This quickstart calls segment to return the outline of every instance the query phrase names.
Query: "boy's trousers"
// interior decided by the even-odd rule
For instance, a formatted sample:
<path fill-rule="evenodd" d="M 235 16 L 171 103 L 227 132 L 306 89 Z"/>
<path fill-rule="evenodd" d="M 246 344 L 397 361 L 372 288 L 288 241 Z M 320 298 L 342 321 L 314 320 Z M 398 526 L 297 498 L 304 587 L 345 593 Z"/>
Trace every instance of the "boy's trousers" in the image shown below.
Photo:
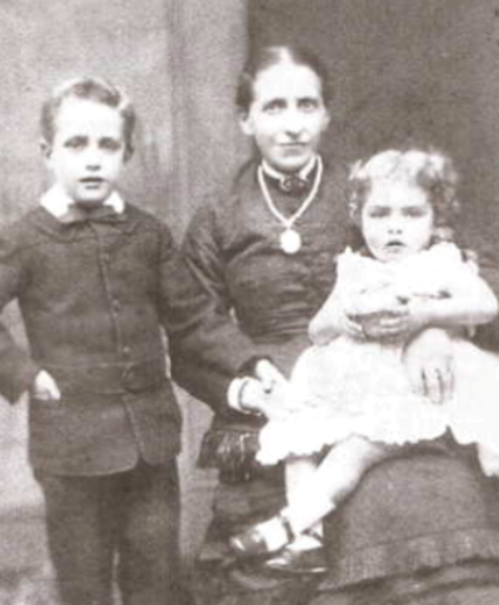
<path fill-rule="evenodd" d="M 178 575 L 179 488 L 176 462 L 172 460 L 170 464 L 153 466 L 142 463 L 127 472 L 98 476 L 60 476 L 38 471 L 36 475 L 45 496 L 49 548 L 57 577 L 62 605 L 112 605 L 113 579 L 114 573 L 124 605 L 175 605 L 183 603 Z"/>

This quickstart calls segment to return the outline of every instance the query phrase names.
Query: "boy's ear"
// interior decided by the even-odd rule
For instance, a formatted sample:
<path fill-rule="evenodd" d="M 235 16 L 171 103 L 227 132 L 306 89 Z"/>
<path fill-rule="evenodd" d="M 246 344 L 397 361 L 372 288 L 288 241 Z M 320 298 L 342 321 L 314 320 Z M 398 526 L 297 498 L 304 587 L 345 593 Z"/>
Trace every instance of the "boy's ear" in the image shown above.
<path fill-rule="evenodd" d="M 245 135 L 249 136 L 253 136 L 254 132 L 253 125 L 248 112 L 239 112 L 239 124 L 242 131 Z"/>
<path fill-rule="evenodd" d="M 40 147 L 42 154 L 42 155 L 45 160 L 49 160 L 51 156 L 52 150 L 52 145 L 45 139 L 41 139 L 40 142 Z"/>

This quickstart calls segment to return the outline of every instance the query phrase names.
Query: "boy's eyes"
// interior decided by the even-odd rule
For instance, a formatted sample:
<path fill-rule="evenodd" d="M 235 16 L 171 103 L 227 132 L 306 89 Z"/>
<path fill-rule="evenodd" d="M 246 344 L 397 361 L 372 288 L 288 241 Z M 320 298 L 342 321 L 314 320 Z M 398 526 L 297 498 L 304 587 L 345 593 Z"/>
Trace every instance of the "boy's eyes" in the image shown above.
<path fill-rule="evenodd" d="M 100 141 L 99 146 L 102 149 L 109 151 L 116 151 L 120 150 L 122 145 L 120 140 L 113 139 L 109 138 L 105 138 Z"/>
<path fill-rule="evenodd" d="M 73 150 L 77 151 L 82 150 L 89 145 L 89 138 L 81 136 L 77 136 L 69 139 L 64 143 L 64 147 Z M 103 150 L 112 152 L 120 150 L 122 146 L 122 142 L 120 140 L 111 138 L 104 138 L 99 140 L 98 147 Z"/>

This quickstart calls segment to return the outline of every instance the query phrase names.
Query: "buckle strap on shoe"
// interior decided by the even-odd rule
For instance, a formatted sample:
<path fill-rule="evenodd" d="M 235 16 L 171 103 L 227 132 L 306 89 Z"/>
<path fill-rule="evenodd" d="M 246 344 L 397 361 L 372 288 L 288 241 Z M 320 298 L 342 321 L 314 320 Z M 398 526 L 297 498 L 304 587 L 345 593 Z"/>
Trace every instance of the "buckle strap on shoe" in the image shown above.
<path fill-rule="evenodd" d="M 277 517 L 283 528 L 286 534 L 287 539 L 289 543 L 293 542 L 297 538 L 297 534 L 295 533 L 291 524 L 288 518 L 284 512 L 280 512 Z"/>

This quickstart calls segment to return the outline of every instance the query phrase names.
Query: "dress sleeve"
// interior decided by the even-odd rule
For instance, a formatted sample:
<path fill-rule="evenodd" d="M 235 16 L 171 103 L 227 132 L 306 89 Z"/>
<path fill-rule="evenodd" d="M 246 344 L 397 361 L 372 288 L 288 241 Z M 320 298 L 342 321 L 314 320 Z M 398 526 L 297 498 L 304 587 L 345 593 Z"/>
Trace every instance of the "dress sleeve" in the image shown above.
<path fill-rule="evenodd" d="M 171 301 L 169 333 L 173 378 L 186 390 L 218 411 L 227 407 L 227 393 L 229 384 L 243 366 L 258 356 L 259 352 L 249 337 L 244 334 L 233 319 L 231 300 L 227 289 L 225 264 L 213 208 L 207 206 L 201 208 L 195 216 L 185 237 L 182 253 L 175 266 L 175 276 L 170 280 L 176 284 L 175 302 Z"/>
<path fill-rule="evenodd" d="M 336 260 L 337 267 L 336 276 L 336 282 L 331 292 L 322 306 L 312 319 L 309 325 L 309 336 L 313 343 L 317 345 L 324 345 L 338 337 L 342 332 L 340 324 L 342 315 L 344 312 L 344 307 L 342 300 L 346 295 L 351 278 L 350 270 L 355 268 L 355 264 L 352 260 L 354 255 L 348 248 L 345 252 L 338 256 Z"/>
<path fill-rule="evenodd" d="M 12 403 L 16 402 L 20 395 L 30 388 L 40 368 L 34 361 L 29 354 L 18 346 L 3 323 L 0 323 L 0 392 L 6 399 Z M 2 235 L 0 237 L 0 310 L 17 297 L 22 287 L 23 273 L 19 255 L 7 238 Z"/>
<path fill-rule="evenodd" d="M 490 248 L 480 248 L 477 255 L 479 274 L 489 286 L 498 301 L 499 299 L 499 261 L 496 254 L 494 254 Z M 486 325 L 479 326 L 476 330 L 475 342 L 481 346 L 494 351 L 499 351 L 499 315 L 494 321 Z"/>

